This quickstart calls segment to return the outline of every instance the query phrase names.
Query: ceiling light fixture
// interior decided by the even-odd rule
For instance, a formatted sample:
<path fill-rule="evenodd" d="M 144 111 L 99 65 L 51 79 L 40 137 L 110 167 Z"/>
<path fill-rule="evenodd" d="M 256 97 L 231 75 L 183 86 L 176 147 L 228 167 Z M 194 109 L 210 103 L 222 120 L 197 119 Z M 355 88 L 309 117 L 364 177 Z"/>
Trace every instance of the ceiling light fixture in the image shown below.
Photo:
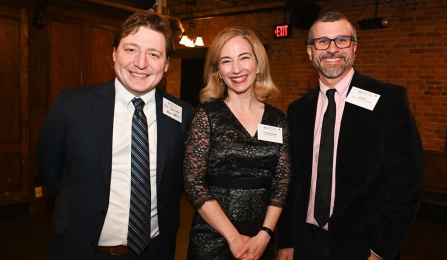
<path fill-rule="evenodd" d="M 190 26 L 187 32 L 183 32 L 181 36 L 179 44 L 183 45 L 187 47 L 204 46 L 203 38 L 197 34 L 195 27 L 195 23 L 194 22 L 190 22 Z"/>

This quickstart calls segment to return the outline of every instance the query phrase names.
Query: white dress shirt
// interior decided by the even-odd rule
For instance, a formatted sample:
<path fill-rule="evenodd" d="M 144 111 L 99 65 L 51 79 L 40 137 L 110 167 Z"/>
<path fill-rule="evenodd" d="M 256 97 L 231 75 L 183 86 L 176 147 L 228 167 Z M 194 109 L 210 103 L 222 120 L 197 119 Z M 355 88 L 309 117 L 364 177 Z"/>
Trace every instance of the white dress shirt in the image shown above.
<path fill-rule="evenodd" d="M 112 167 L 109 206 L 107 214 L 99 241 L 99 246 L 108 246 L 127 245 L 128 223 L 129 219 L 131 180 L 131 143 L 132 117 L 135 109 L 131 100 L 135 97 L 126 90 L 122 84 L 116 78 L 115 83 L 115 92 L 116 90 L 113 130 L 112 157 Z M 155 89 L 141 97 L 145 103 L 144 110 L 147 119 L 148 127 L 150 162 L 151 200 L 151 237 L 157 236 L 159 232 L 158 223 L 156 178 L 157 144 L 157 131 L 156 114 Z"/>

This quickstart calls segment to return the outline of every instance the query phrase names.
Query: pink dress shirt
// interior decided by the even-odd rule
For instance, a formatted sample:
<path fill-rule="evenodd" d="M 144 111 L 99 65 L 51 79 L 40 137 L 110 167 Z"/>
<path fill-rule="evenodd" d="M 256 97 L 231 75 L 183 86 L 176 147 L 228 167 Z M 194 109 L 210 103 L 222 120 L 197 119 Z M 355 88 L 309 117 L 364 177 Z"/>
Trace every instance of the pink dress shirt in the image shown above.
<path fill-rule="evenodd" d="M 326 92 L 329 88 L 320 81 L 320 88 L 315 121 L 312 167 L 312 171 L 310 195 L 307 216 L 307 223 L 318 226 L 318 225 L 314 217 L 314 209 L 315 195 L 317 176 L 317 170 L 321 133 L 323 117 L 327 107 L 328 101 L 326 94 Z M 351 67 L 351 71 L 339 82 L 333 87 L 337 90 L 334 97 L 336 104 L 336 117 L 334 137 L 334 154 L 332 178 L 332 183 L 331 202 L 330 215 L 332 215 L 335 197 L 336 163 L 338 140 L 340 129 L 340 125 L 344 109 L 347 94 L 350 83 L 354 74 L 354 71 Z M 323 229 L 328 229 L 327 223 Z"/>

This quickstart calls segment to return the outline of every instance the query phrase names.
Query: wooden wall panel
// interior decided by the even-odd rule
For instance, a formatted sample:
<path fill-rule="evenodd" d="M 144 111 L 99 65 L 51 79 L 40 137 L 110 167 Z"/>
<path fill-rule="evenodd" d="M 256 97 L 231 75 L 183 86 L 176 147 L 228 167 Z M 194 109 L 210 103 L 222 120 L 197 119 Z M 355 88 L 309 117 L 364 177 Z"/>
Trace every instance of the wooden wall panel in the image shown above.
<path fill-rule="evenodd" d="M 113 50 L 112 43 L 116 28 L 110 27 L 101 27 L 93 26 L 89 28 L 87 35 L 89 39 L 83 52 L 83 85 L 91 85 L 111 80 L 115 77 L 114 70 L 112 66 L 112 54 Z"/>
<path fill-rule="evenodd" d="M 0 77 L 1 81 L 0 88 L 0 93 L 2 93 L 2 102 L 0 102 L 0 116 L 1 120 L 0 129 L 0 143 L 16 143 L 20 141 L 20 101 L 19 72 L 18 68 L 19 62 L 19 44 L 20 40 L 19 35 L 19 20 L 4 18 L 0 17 L 0 45 L 0 63 L 3 68 L 0 71 Z"/>
<path fill-rule="evenodd" d="M 9 8 L 0 7 L 0 62 L 1 66 L 0 73 L 0 91 L 2 99 L 0 106 L 0 204 L 26 200 L 29 196 L 29 182 L 30 178 L 29 165 L 29 109 L 28 98 L 29 94 L 28 81 L 28 20 L 26 10 L 17 8 Z"/>
<path fill-rule="evenodd" d="M 0 169 L 2 169 L 0 176 L 0 193 L 5 195 L 5 197 L 10 195 L 13 192 L 21 192 L 21 170 L 20 172 L 21 166 L 21 153 L 9 153 L 7 154 L 0 154 Z"/>
<path fill-rule="evenodd" d="M 81 74 L 82 76 L 81 65 L 81 50 L 82 34 L 81 36 L 82 27 L 78 24 L 59 21 L 52 21 L 50 25 L 51 26 L 50 33 L 50 97 L 49 101 L 52 103 L 56 95 L 63 89 L 80 87 L 82 85 Z"/>

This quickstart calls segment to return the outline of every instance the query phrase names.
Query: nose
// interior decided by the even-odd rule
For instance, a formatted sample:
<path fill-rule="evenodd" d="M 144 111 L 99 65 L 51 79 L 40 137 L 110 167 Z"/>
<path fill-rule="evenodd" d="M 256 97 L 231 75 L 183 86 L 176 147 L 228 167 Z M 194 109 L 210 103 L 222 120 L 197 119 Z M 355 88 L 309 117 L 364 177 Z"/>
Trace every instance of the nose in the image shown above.
<path fill-rule="evenodd" d="M 145 53 L 143 52 L 141 52 L 135 57 L 134 66 L 141 70 L 145 69 L 148 65 L 147 61 L 147 57 Z"/>
<path fill-rule="evenodd" d="M 327 52 L 331 52 L 332 53 L 338 51 L 338 46 L 337 48 L 336 44 L 334 40 L 331 40 L 329 44 L 329 46 L 326 50 Z"/>
<path fill-rule="evenodd" d="M 233 64 L 233 65 L 232 69 L 233 73 L 237 74 L 241 71 L 241 67 L 239 63 L 239 61 L 235 61 Z"/>

